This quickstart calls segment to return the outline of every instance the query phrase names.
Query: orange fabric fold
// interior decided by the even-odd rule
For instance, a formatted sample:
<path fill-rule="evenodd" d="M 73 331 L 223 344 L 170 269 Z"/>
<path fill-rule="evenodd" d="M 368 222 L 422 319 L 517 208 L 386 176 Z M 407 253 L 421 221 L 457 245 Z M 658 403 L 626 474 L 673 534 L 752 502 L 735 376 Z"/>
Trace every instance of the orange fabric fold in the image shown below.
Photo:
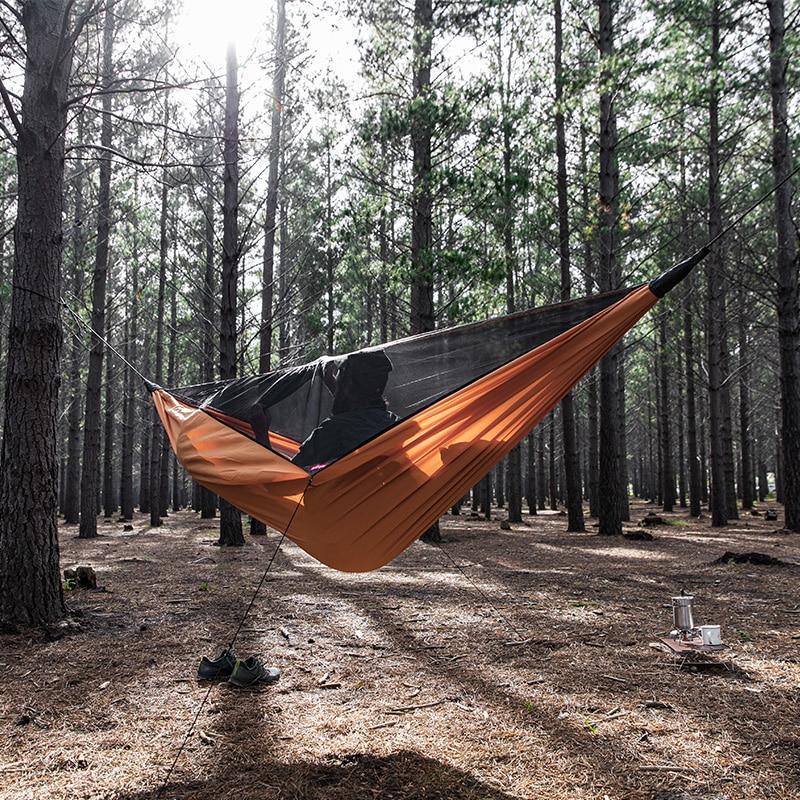
<path fill-rule="evenodd" d="M 418 412 L 313 476 L 198 409 L 187 406 L 162 390 L 154 391 L 154 402 L 179 460 L 196 480 L 250 515 L 282 531 L 313 557 L 337 570 L 358 572 L 379 568 L 397 556 L 512 449 L 658 300 L 645 284 L 621 300 L 537 348 Z"/>

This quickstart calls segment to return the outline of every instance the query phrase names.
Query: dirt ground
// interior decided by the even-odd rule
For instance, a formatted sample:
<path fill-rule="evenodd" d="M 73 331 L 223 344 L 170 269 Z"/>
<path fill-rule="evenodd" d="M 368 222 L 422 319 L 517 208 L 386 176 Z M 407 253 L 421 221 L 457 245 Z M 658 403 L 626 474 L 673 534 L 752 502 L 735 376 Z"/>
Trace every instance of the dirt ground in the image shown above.
<path fill-rule="evenodd" d="M 257 693 L 215 684 L 162 797 L 167 798 L 394 798 L 476 800 L 547 798 L 551 800 L 728 800 L 800 798 L 800 566 L 713 565 L 725 550 L 762 552 L 789 562 L 800 562 L 800 536 L 775 533 L 776 523 L 749 516 L 721 532 L 676 512 L 673 525 L 654 528 L 655 541 L 605 540 L 594 534 L 566 534 L 564 516 L 541 514 L 506 532 L 498 524 L 463 516 L 444 519 L 445 551 L 419 542 L 378 573 L 345 575 L 321 566 L 290 543 L 284 544 L 237 642 L 239 654 L 260 653 L 284 671 L 280 684 Z M 154 796 L 208 687 L 194 681 L 197 657 L 218 651 L 229 639 L 279 538 L 275 534 L 248 540 L 246 548 L 223 551 L 213 546 L 216 525 L 183 511 L 152 531 L 142 516 L 127 533 L 121 523 L 106 522 L 96 541 L 78 541 L 73 527 L 62 529 L 62 567 L 92 564 L 105 591 L 73 590 L 66 596 L 81 628 L 55 640 L 42 634 L 0 637 L 0 798 L 146 798 Z M 671 627 L 670 596 L 684 589 L 696 595 L 695 620 L 720 623 L 729 648 L 722 662 L 698 669 L 678 664 L 649 644 Z M 648 509 L 635 506 L 636 521 Z"/>

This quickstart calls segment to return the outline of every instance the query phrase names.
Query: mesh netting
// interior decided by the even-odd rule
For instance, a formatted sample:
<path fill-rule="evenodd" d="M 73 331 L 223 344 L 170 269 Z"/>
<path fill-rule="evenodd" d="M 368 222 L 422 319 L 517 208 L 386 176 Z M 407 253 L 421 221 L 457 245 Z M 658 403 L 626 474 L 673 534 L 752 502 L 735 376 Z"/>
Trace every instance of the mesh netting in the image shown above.
<path fill-rule="evenodd" d="M 207 411 L 218 419 L 313 472 L 335 461 L 395 424 L 553 338 L 620 300 L 633 289 L 625 289 L 484 321 L 418 335 L 341 356 L 320 358 L 308 364 L 255 376 L 171 389 L 172 394 Z"/>

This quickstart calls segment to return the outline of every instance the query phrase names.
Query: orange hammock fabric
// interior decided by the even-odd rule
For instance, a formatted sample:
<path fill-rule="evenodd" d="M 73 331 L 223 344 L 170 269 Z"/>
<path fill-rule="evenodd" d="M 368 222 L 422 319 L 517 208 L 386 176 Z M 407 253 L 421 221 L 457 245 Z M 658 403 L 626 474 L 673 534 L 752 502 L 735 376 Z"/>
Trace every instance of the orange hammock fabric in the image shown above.
<path fill-rule="evenodd" d="M 542 345 L 414 414 L 314 475 L 240 433 L 214 413 L 189 405 L 162 389 L 153 391 L 154 402 L 178 459 L 195 480 L 251 516 L 279 530 L 317 560 L 341 571 L 360 572 L 381 568 L 399 554 L 498 463 L 622 337 L 660 298 L 645 284 L 608 307 Z M 279 446 L 292 453 L 297 444 L 288 439 Z"/>

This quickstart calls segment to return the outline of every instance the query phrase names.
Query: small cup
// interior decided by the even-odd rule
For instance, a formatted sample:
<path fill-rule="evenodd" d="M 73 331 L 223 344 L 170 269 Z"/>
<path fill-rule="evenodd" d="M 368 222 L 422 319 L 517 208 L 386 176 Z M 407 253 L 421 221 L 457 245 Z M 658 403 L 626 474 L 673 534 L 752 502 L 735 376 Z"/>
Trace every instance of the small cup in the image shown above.
<path fill-rule="evenodd" d="M 702 625 L 700 629 L 703 645 L 722 645 L 721 634 L 721 630 L 720 625 Z"/>

